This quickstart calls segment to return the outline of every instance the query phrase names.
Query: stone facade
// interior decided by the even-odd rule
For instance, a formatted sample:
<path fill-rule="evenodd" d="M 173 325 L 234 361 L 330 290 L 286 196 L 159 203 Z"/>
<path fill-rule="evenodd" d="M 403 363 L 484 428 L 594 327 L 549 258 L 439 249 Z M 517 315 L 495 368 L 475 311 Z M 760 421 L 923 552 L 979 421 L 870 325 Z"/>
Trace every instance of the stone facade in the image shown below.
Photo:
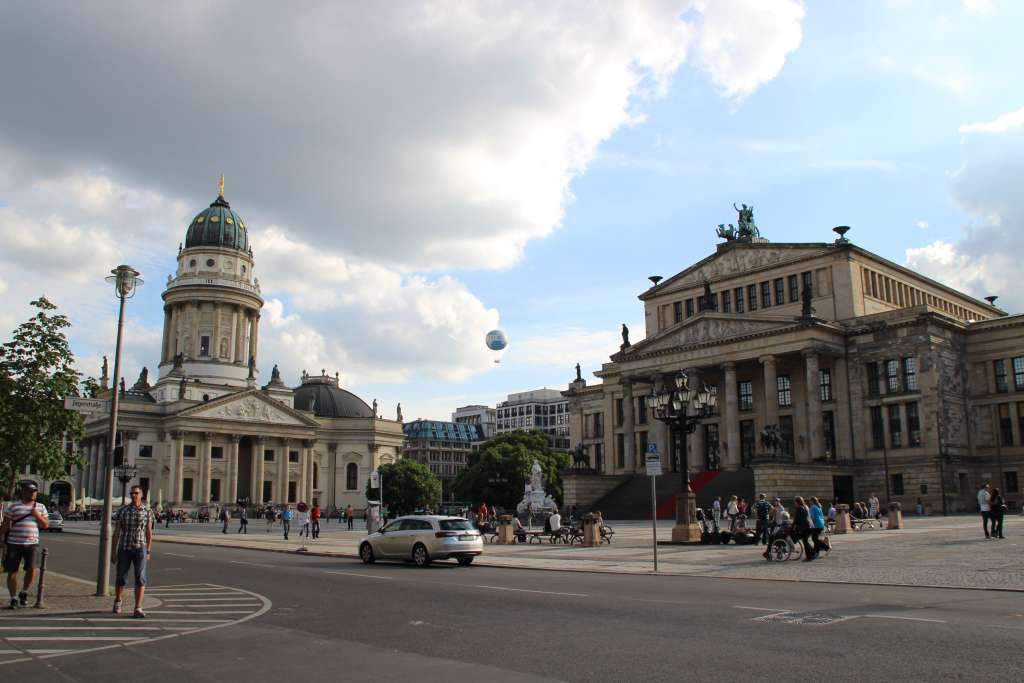
<path fill-rule="evenodd" d="M 716 465 L 726 470 L 753 468 L 757 491 L 786 496 L 804 494 L 845 501 L 864 500 L 873 492 L 912 509 L 919 500 L 932 511 L 972 510 L 975 491 L 984 480 L 1004 490 L 1012 508 L 1021 505 L 1017 476 L 1024 471 L 1024 316 L 1013 316 L 862 249 L 842 237 L 832 243 L 772 243 L 760 238 L 732 240 L 718 246 L 717 252 L 639 295 L 645 306 L 646 338 L 621 348 L 596 374 L 602 383 L 592 386 L 580 379 L 569 384 L 571 442 L 586 445 L 592 466 L 605 477 L 641 473 L 647 444 L 656 444 L 666 471 L 680 471 L 677 454 L 686 451 L 691 477 Z M 671 384 L 678 372 L 685 371 L 692 387 L 717 387 L 719 408 L 688 436 L 677 434 L 648 414 L 644 397 Z M 785 441 L 782 451 L 773 455 L 761 445 L 761 432 L 767 425 L 778 425 Z M 811 311 L 806 311 L 805 289 L 809 290 Z"/>

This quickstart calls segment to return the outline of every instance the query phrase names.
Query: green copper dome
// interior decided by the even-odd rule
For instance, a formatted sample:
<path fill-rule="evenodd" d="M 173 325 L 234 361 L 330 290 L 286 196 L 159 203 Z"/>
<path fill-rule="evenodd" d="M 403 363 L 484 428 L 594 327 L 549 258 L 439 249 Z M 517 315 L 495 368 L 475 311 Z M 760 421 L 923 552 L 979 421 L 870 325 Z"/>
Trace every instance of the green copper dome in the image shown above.
<path fill-rule="evenodd" d="M 249 248 L 246 225 L 243 219 L 231 209 L 221 193 L 210 206 L 195 216 L 187 230 L 185 242 L 185 248 L 208 246 L 232 248 L 247 253 Z"/>

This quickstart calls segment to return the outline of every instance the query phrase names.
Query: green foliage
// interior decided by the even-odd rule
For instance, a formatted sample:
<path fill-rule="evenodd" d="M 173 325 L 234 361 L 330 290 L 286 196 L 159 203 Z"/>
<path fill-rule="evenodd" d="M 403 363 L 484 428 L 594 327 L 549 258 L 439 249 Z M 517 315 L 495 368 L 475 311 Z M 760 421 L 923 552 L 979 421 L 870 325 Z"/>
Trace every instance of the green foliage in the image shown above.
<path fill-rule="evenodd" d="M 454 480 L 453 489 L 458 499 L 474 503 L 485 502 L 508 509 L 514 508 L 521 499 L 525 485 L 530 480 L 530 471 L 535 460 L 540 463 L 545 491 L 561 505 L 562 501 L 562 484 L 560 471 L 570 466 L 570 455 L 550 449 L 548 436 L 540 430 L 517 430 L 497 435 L 488 441 L 475 453 L 470 455 L 467 468 L 460 472 Z"/>
<path fill-rule="evenodd" d="M 402 459 L 393 464 L 383 464 L 378 470 L 383 481 L 384 496 L 383 505 L 394 515 L 409 514 L 419 507 L 434 506 L 440 501 L 442 490 L 441 482 L 426 465 L 407 459 Z M 379 499 L 379 492 L 375 489 L 371 489 L 368 482 L 366 489 L 367 499 Z"/>
<path fill-rule="evenodd" d="M 84 397 L 95 398 L 99 396 L 102 389 L 99 383 L 95 378 L 90 376 L 84 379 L 81 384 L 81 392 Z"/>
<path fill-rule="evenodd" d="M 65 451 L 61 444 L 64 436 L 70 441 L 79 438 L 82 432 L 82 420 L 80 414 L 63 409 L 63 399 L 67 396 L 78 396 L 79 373 L 73 368 L 74 358 L 63 330 L 71 325 L 65 316 L 53 313 L 57 308 L 44 297 L 30 303 L 39 311 L 14 331 L 11 341 L 0 346 L 0 486 L 5 494 L 11 493 L 19 475 L 28 466 L 33 466 L 40 477 L 53 480 L 64 475 L 65 470 L 75 459 L 75 455 Z"/>

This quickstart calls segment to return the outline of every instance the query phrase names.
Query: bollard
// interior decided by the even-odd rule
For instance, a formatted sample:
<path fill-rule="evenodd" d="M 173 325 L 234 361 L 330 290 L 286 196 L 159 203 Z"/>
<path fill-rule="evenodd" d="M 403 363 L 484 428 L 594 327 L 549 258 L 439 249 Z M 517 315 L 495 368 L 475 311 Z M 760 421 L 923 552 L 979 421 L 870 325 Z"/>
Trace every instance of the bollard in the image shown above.
<path fill-rule="evenodd" d="M 48 554 L 48 548 L 43 548 L 40 562 L 36 601 L 33 608 L 43 608 L 44 590 L 45 577 Z"/>

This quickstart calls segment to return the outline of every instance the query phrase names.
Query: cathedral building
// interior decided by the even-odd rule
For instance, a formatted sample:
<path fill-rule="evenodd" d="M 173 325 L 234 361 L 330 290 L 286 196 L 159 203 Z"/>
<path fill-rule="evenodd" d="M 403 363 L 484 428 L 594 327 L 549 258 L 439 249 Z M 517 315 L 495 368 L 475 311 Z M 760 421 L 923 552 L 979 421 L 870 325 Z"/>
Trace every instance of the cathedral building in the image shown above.
<path fill-rule="evenodd" d="M 275 366 L 269 381 L 261 386 L 257 381 L 262 300 L 246 223 L 225 200 L 222 187 L 216 200 L 192 219 L 178 252 L 176 273 L 168 276 L 164 293 L 164 323 L 157 378 L 151 385 L 145 368 L 134 386 L 113 388 L 120 391 L 119 436 L 126 460 L 137 468 L 137 479 L 152 504 L 189 508 L 247 500 L 253 503 L 319 503 L 322 507 L 351 505 L 359 510 L 366 506 L 365 488 L 371 471 L 400 457 L 404 439 L 401 420 L 382 419 L 373 407 L 341 386 L 338 374 L 303 374 L 298 387 L 287 386 Z M 48 486 L 67 503 L 80 496 L 102 498 L 102 470 L 108 425 L 106 415 L 88 417 L 80 446 L 86 457 L 85 467 L 72 469 L 70 481 Z"/>
<path fill-rule="evenodd" d="M 684 456 L 699 505 L 708 506 L 712 497 L 729 495 L 812 496 L 843 502 L 867 499 L 871 493 L 914 510 L 919 503 L 930 513 L 975 510 L 977 488 L 986 481 L 1003 490 L 1012 509 L 1020 507 L 1019 475 L 1024 472 L 1024 315 L 1009 315 L 994 305 L 995 297 L 981 301 L 870 252 L 846 238 L 847 227 L 836 228 L 837 240 L 817 243 L 772 243 L 758 234 L 751 209 L 743 207 L 739 229 L 720 226 L 717 251 L 668 278 L 651 277 L 654 285 L 639 295 L 647 322 L 642 339 L 631 342 L 624 327 L 622 347 L 595 373 L 601 382 L 593 385 L 578 377 L 564 394 L 569 401 L 571 440 L 587 458 L 566 479 L 566 503 L 598 507 L 607 515 L 650 516 L 649 484 L 643 475 L 645 453 L 656 450 L 667 474 L 658 480 L 659 515 L 672 516 Z M 645 398 L 672 386 L 682 370 L 693 387 L 717 391 L 718 406 L 688 434 L 654 418 Z"/>

